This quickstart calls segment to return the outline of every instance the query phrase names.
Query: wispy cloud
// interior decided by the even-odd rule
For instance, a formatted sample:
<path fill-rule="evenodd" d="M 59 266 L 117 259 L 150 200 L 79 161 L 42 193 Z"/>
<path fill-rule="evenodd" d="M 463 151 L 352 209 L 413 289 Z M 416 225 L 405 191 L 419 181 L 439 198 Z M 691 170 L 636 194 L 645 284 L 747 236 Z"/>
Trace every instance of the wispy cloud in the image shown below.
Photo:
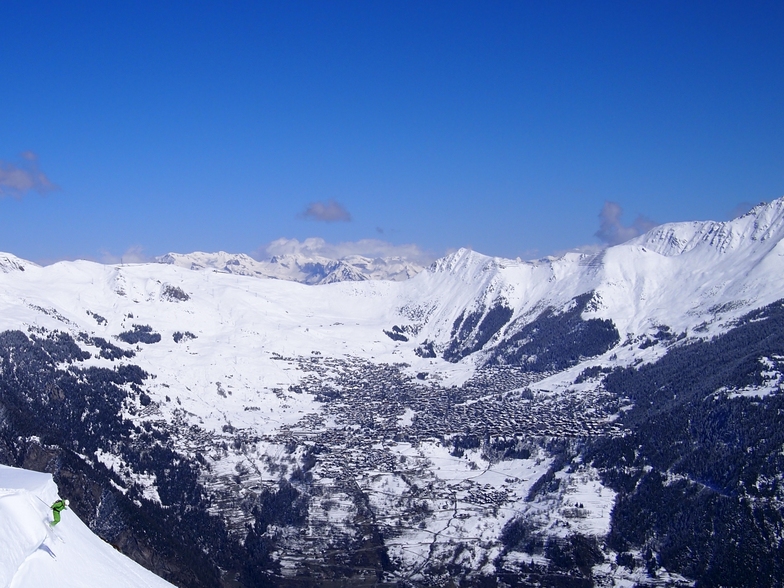
<path fill-rule="evenodd" d="M 270 243 L 257 252 L 256 257 L 261 258 L 294 254 L 309 258 L 322 257 L 333 259 L 341 259 L 355 255 L 372 258 L 385 258 L 396 257 L 424 265 L 431 263 L 437 256 L 423 250 L 415 244 L 396 245 L 385 241 L 374 239 L 369 239 L 333 244 L 327 243 L 323 238 L 308 238 L 303 241 L 281 238 Z"/>
<path fill-rule="evenodd" d="M 589 255 L 594 255 L 599 253 L 606 248 L 606 244 L 600 244 L 592 243 L 564 249 L 558 249 L 549 254 L 550 255 L 557 258 L 561 257 L 568 253 L 579 253 Z"/>
<path fill-rule="evenodd" d="M 20 155 L 22 162 L 14 163 L 0 160 L 0 197 L 9 196 L 16 198 L 20 198 L 32 190 L 44 194 L 59 189 L 39 168 L 37 155 L 29 150 Z"/>
<path fill-rule="evenodd" d="M 119 256 L 107 251 L 101 251 L 101 262 L 105 264 L 138 263 L 154 262 L 154 258 L 145 254 L 142 246 L 136 245 L 130 247 L 123 253 Z"/>
<path fill-rule="evenodd" d="M 319 201 L 310 203 L 306 209 L 301 215 L 301 217 L 313 220 L 325 222 L 347 222 L 351 221 L 351 215 L 343 205 L 333 200 L 329 200 L 325 202 Z"/>
<path fill-rule="evenodd" d="M 646 232 L 658 224 L 648 218 L 641 215 L 637 217 L 631 225 L 625 225 L 621 222 L 621 218 L 623 211 L 622 207 L 616 202 L 606 201 L 599 215 L 600 221 L 600 228 L 595 234 L 601 241 L 609 245 L 614 245 L 622 243 L 634 238 Z"/>

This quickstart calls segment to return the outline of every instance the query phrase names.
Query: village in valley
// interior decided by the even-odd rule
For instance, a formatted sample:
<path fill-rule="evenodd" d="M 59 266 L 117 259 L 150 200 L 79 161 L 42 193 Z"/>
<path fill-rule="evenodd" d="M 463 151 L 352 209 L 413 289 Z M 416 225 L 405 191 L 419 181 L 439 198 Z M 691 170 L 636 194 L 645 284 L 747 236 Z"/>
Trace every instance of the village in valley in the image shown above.
<path fill-rule="evenodd" d="M 444 562 L 451 562 L 455 569 L 489 571 L 499 564 L 515 567 L 517 554 L 506 554 L 502 538 L 505 526 L 522 514 L 542 525 L 541 532 L 565 536 L 578 532 L 599 536 L 607 532 L 614 493 L 600 484 L 596 470 L 578 464 L 563 472 L 563 461 L 583 438 L 622 434 L 614 418 L 619 404 L 598 386 L 593 393 L 531 391 L 529 386 L 549 374 L 531 374 L 512 367 L 484 367 L 461 385 L 443 386 L 439 373 L 411 372 L 407 364 L 377 364 L 356 357 L 334 358 L 314 352 L 308 357 L 273 356 L 303 374 L 298 384 L 267 390 L 284 403 L 311 396 L 313 409 L 293 423 L 265 432 L 225 425 L 222 433 L 206 433 L 198 427 L 173 427 L 172 434 L 182 431 L 184 444 L 206 464 L 202 476 L 213 501 L 212 506 L 240 536 L 253 519 L 252 509 L 261 494 L 280 492 L 281 484 L 294 489 L 297 524 L 271 524 L 267 533 L 274 537 L 283 575 L 322 574 L 351 575 L 389 570 L 389 580 L 433 579 L 444 572 Z M 263 413 L 265 405 L 246 405 L 243 411 Z M 535 555 L 527 563 L 537 563 Z"/>

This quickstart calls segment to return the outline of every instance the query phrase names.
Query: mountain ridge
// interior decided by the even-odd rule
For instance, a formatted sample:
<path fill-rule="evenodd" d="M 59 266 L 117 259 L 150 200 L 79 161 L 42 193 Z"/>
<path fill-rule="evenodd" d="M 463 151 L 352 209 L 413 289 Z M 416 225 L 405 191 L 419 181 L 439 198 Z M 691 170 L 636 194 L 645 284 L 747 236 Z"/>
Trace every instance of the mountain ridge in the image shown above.
<path fill-rule="evenodd" d="M 378 332 L 397 326 L 415 330 L 417 335 L 406 335 L 407 342 L 397 341 L 385 354 L 396 350 L 413 363 L 420 361 L 414 352 L 420 344 L 432 345 L 441 354 L 455 344 L 452 332 L 460 316 L 473 318 L 459 326 L 465 340 L 484 340 L 483 346 L 460 358 L 480 362 L 492 353 L 492 348 L 528 324 L 549 307 L 560 313 L 579 297 L 591 292 L 592 300 L 580 316 L 613 321 L 621 337 L 643 335 L 661 323 L 678 332 L 689 332 L 706 322 L 706 333 L 714 332 L 733 317 L 776 300 L 784 290 L 784 199 L 780 199 L 727 222 L 679 223 L 664 225 L 626 243 L 604 249 L 597 254 L 569 252 L 561 256 L 528 261 L 491 257 L 463 248 L 440 259 L 412 277 L 397 282 L 357 277 L 352 266 L 337 265 L 308 287 L 337 288 L 324 296 L 301 292 L 284 295 L 315 302 L 314 310 L 327 302 L 336 321 L 348 322 L 354 313 L 351 300 L 370 297 L 378 303 L 364 314 Z M 157 290 L 136 294 L 149 301 L 165 297 L 164 288 L 206 289 L 236 287 L 219 279 L 218 275 L 234 275 L 241 279 L 260 275 L 259 263 L 246 255 L 222 254 L 167 255 L 165 264 L 104 265 L 87 262 L 63 262 L 42 268 L 6 254 L 2 267 L 32 283 L 45 283 L 47 273 L 64 280 L 107 280 L 104 292 L 125 292 L 124 282 L 148 274 L 161 283 Z M 486 325 L 480 338 L 477 330 L 493 308 L 510 308 L 505 320 L 488 338 Z M 168 277 L 163 267 L 218 270 L 214 277 L 188 279 L 177 271 Z M 267 286 L 252 287 L 257 296 L 266 295 Z M 348 271 L 347 279 L 337 279 L 336 272 Z M 265 282 L 293 283 L 298 280 L 280 279 Z M 34 292 L 23 297 L 33 304 Z M 296 312 L 308 314 L 307 304 Z M 301 265 L 294 265 L 294 271 L 303 272 Z M 84 309 L 102 314 L 97 308 Z M 673 249 L 673 238 L 680 244 Z M 66 317 L 65 308 L 57 310 Z"/>
<path fill-rule="evenodd" d="M 350 255 L 335 259 L 322 256 L 291 253 L 274 255 L 266 260 L 259 261 L 245 254 L 232 254 L 221 251 L 216 253 L 195 252 L 188 254 L 171 253 L 155 258 L 157 262 L 197 270 L 209 269 L 222 272 L 256 277 L 288 280 L 313 285 L 326 284 L 343 281 L 386 280 L 400 281 L 414 276 L 422 270 L 422 266 L 401 257 L 383 257 L 373 258 L 357 255 Z"/>

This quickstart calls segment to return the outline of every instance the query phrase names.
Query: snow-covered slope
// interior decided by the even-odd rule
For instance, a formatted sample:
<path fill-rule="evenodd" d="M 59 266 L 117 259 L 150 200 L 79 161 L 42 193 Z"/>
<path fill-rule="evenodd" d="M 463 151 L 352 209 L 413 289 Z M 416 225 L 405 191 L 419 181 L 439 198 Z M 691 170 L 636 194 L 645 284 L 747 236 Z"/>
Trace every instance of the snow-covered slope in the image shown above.
<path fill-rule="evenodd" d="M 710 250 L 722 254 L 743 249 L 756 248 L 758 244 L 766 241 L 775 246 L 781 238 L 784 227 L 784 199 L 779 199 L 769 204 L 761 203 L 745 214 L 728 222 L 704 221 L 670 223 L 658 226 L 647 233 L 631 241 L 634 245 L 643 246 L 664 256 L 678 256 L 699 247 L 702 251 Z"/>
<path fill-rule="evenodd" d="M 488 257 L 464 249 L 438 261 L 422 275 L 411 281 L 411 303 L 427 308 L 430 313 L 424 333 L 430 340 L 445 343 L 461 313 L 468 307 L 483 313 L 502 303 L 513 310 L 504 330 L 499 331 L 496 342 L 517 325 L 533 320 L 547 305 L 561 310 L 582 293 L 594 292 L 594 299 L 581 316 L 612 320 L 621 335 L 640 335 L 659 325 L 667 325 L 677 332 L 688 331 L 698 326 L 716 329 L 732 317 L 781 298 L 784 293 L 784 198 L 765 205 L 760 205 L 746 215 L 728 222 L 676 223 L 661 226 L 630 242 L 609 248 L 595 255 L 568 253 L 560 257 L 527 262 Z"/>
<path fill-rule="evenodd" d="M 50 475 L 0 465 L 0 588 L 39 588 L 43 586 L 56 586 L 66 588 L 100 588 L 108 586 L 134 588 L 164 588 L 172 585 L 143 568 L 94 535 L 71 510 L 63 510 L 61 522 L 54 528 L 50 527 L 51 511 L 49 507 L 58 497 L 58 491 Z"/>
<path fill-rule="evenodd" d="M 496 559 L 502 530 L 521 511 L 540 521 L 542 532 L 563 539 L 573 529 L 600 536 L 608 531 L 614 495 L 588 466 L 558 474 L 560 490 L 537 494 L 553 457 L 531 439 L 623 435 L 615 425 L 620 398 L 608 398 L 598 380 L 617 367 L 650 363 L 668 354 L 674 346 L 729 331 L 745 313 L 784 298 L 784 198 L 729 222 L 675 223 L 594 255 L 569 253 L 532 262 L 489 257 L 462 248 L 407 280 L 336 280 L 334 283 L 306 285 L 290 278 L 307 274 L 294 262 L 276 262 L 288 279 L 255 279 L 270 275 L 251 258 L 226 254 L 173 256 L 168 263 L 102 265 L 81 260 L 39 267 L 9 256 L 0 258 L 0 378 L 7 377 L 14 409 L 61 411 L 83 428 L 73 458 L 98 469 L 105 465 L 108 491 L 174 513 L 180 497 L 166 485 L 191 480 L 208 499 L 206 509 L 226 521 L 227 536 L 253 546 L 274 539 L 276 549 L 268 555 L 285 571 L 295 574 L 300 565 L 305 576 L 314 552 L 344 551 L 347 545 L 366 555 L 371 550 L 357 538 L 378 537 L 360 524 L 357 512 L 370 507 L 402 578 L 408 579 L 438 559 L 460 558 L 466 570 Z M 288 507 L 307 494 L 307 524 L 294 507 L 284 518 L 257 520 L 279 490 L 291 498 Z M 150 463 L 147 444 L 167 444 L 159 463 Z M 92 425 L 115 436 L 96 440 Z M 117 366 L 142 368 L 144 379 Z M 763 380 L 780 382 L 767 368 Z"/>
<path fill-rule="evenodd" d="M 680 223 L 662 226 L 637 239 L 592 255 L 572 253 L 531 262 L 488 257 L 462 248 L 412 278 L 401 282 L 368 280 L 309 286 L 285 280 L 256 280 L 236 273 L 253 272 L 255 262 L 246 256 L 170 256 L 170 264 L 102 265 L 83 261 L 63 262 L 42 268 L 16 259 L 9 266 L 27 268 L 0 275 L 0 330 L 28 326 L 89 332 L 111 340 L 135 324 L 149 325 L 163 336 L 162 344 L 145 348 L 138 359 L 145 369 L 170 371 L 172 378 L 182 378 L 201 389 L 200 381 L 225 381 L 225 372 L 266 386 L 292 381 L 293 374 L 282 375 L 271 354 L 309 355 L 313 351 L 332 356 L 352 355 L 378 362 L 408 362 L 415 369 L 469 372 L 492 356 L 495 349 L 550 309 L 557 315 L 574 308 L 576 298 L 583 296 L 578 318 L 611 320 L 622 342 L 667 325 L 673 332 L 702 337 L 723 330 L 733 318 L 784 296 L 784 198 L 727 223 Z M 214 264 L 241 268 L 235 273 L 188 271 L 186 259 L 204 268 Z M 198 337 L 180 345 L 171 339 L 174 332 L 190 331 Z M 431 344 L 437 357 L 421 357 L 422 344 Z M 497 313 L 498 320 L 488 327 L 487 315 L 497 308 L 508 309 Z M 395 326 L 403 337 L 386 336 Z M 443 356 L 451 349 L 456 351 L 444 361 Z"/>
<path fill-rule="evenodd" d="M 422 270 L 422 266 L 399 257 L 373 258 L 353 254 L 336 260 L 317 255 L 291 254 L 276 255 L 267 260 L 259 261 L 243 254 L 193 252 L 189 254 L 170 253 L 156 259 L 160 263 L 170 264 L 195 270 L 208 269 L 240 275 L 294 281 L 306 284 L 324 284 L 347 281 L 382 280 L 404 280 L 414 276 Z"/>
<path fill-rule="evenodd" d="M 13 255 L 5 253 L 0 253 L 0 272 L 6 273 L 18 271 L 25 271 L 25 267 L 39 267 L 38 265 L 28 261 L 23 260 Z"/>

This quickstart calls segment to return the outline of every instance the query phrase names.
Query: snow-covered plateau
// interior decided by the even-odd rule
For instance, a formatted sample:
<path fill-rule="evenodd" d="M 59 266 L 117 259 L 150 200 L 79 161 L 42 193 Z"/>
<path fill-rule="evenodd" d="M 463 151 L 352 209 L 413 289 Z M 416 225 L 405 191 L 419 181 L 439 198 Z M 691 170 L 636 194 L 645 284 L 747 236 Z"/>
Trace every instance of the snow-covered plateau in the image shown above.
<path fill-rule="evenodd" d="M 733 555 L 740 569 L 757 561 L 756 585 L 782 585 L 782 428 L 775 415 L 783 397 L 784 198 L 730 221 L 665 224 L 636 239 L 591 255 L 577 253 L 531 261 L 491 258 L 463 248 L 423 269 L 368 260 L 308 274 L 304 265 L 261 262 L 231 254 L 170 254 L 157 263 L 109 265 L 78 261 L 42 266 L 0 253 L 0 462 L 50 472 L 76 512 L 97 534 L 166 579 L 183 586 L 433 586 L 689 585 L 724 577 L 722 558 Z M 757 559 L 721 541 L 748 517 L 766 529 L 752 537 Z M 45 573 L 56 573 L 34 528 L 18 549 Z M 74 515 L 75 536 L 61 547 L 89 539 Z M 701 535 L 704 521 L 713 521 L 714 539 Z M 45 503 L 58 489 L 42 484 Z"/>

